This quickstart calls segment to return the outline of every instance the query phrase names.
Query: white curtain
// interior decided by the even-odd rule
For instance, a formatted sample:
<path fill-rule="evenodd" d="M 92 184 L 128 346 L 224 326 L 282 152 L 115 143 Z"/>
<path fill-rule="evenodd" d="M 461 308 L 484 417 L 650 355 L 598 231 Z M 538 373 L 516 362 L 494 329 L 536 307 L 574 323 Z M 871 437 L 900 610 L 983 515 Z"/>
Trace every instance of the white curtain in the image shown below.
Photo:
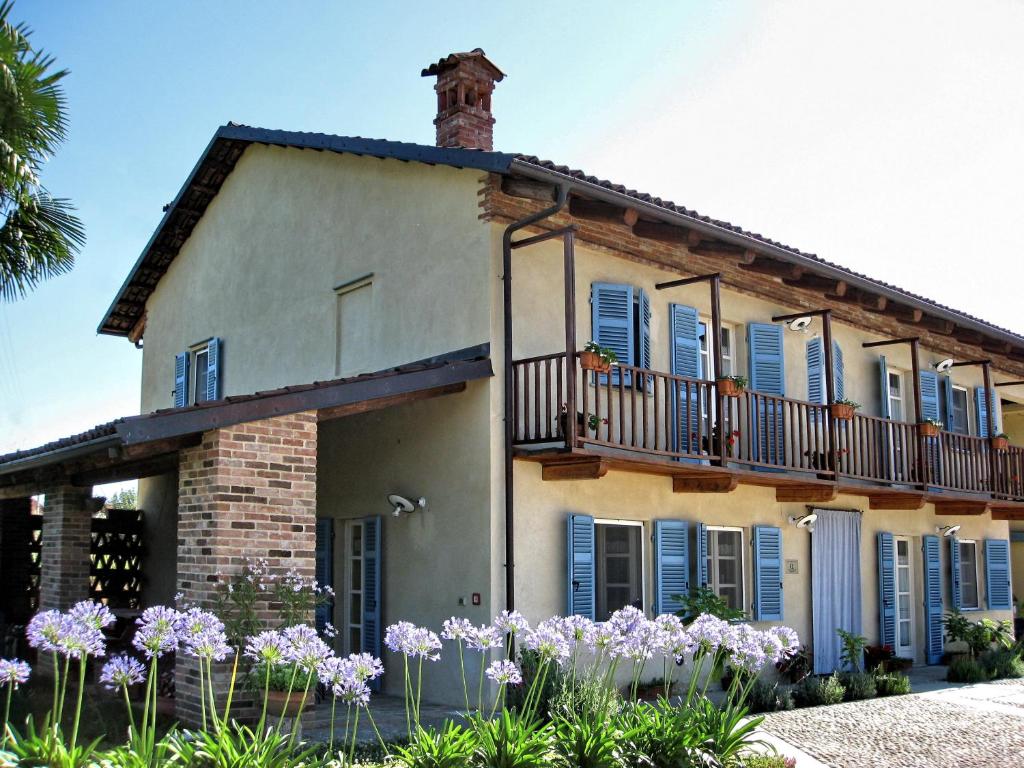
<path fill-rule="evenodd" d="M 812 585 L 814 673 L 827 674 L 840 668 L 841 641 L 836 630 L 842 629 L 857 635 L 862 634 L 861 607 L 861 565 L 860 554 L 861 532 L 861 514 L 857 511 L 816 509 L 817 518 L 812 535 Z"/>

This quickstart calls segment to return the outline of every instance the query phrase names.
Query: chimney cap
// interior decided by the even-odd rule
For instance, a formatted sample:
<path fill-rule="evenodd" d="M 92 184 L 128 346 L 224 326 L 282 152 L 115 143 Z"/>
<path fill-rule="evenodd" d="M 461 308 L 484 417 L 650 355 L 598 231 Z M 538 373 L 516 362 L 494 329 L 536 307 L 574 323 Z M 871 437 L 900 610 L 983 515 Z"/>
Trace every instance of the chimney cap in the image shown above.
<path fill-rule="evenodd" d="M 421 77 L 436 76 L 455 68 L 462 62 L 476 59 L 489 70 L 494 82 L 499 82 L 506 76 L 486 56 L 482 48 L 476 48 L 471 51 L 452 53 L 426 68 L 422 70 Z"/>

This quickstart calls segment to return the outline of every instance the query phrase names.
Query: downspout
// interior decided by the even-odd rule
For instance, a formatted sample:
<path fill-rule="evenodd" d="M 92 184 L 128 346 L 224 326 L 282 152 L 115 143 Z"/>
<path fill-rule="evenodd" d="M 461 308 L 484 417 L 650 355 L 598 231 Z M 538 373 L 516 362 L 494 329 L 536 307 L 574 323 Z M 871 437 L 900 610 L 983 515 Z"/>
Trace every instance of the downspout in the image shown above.
<path fill-rule="evenodd" d="M 503 261 L 502 265 L 503 295 L 503 325 L 504 409 L 505 442 L 504 449 L 505 553 L 506 609 L 512 611 L 515 607 L 514 568 L 515 561 L 514 524 L 513 457 L 514 424 L 512 416 L 514 404 L 513 377 L 513 354 L 512 350 L 513 334 L 512 305 L 512 237 L 515 232 L 535 224 L 558 213 L 564 208 L 568 198 L 569 184 L 558 184 L 556 200 L 554 205 L 513 222 L 505 230 L 503 236 Z"/>

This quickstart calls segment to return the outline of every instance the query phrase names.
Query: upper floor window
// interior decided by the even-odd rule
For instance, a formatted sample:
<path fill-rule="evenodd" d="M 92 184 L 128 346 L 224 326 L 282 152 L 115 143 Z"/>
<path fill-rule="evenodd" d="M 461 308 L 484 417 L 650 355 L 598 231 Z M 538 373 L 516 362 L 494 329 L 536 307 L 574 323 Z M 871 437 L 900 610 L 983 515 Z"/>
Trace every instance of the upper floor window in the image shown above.
<path fill-rule="evenodd" d="M 222 343 L 219 338 L 214 337 L 175 356 L 173 396 L 175 407 L 182 407 L 218 399 L 221 395 L 221 377 Z"/>
<path fill-rule="evenodd" d="M 901 372 L 890 368 L 886 371 L 887 383 L 887 389 L 888 407 L 889 418 L 898 421 L 904 420 L 904 404 L 903 377 Z"/>
<path fill-rule="evenodd" d="M 602 347 L 612 350 L 621 365 L 650 369 L 652 364 L 650 336 L 651 311 L 649 298 L 646 292 L 630 285 L 594 282 L 591 290 L 593 340 Z M 613 383 L 617 383 L 621 372 L 614 367 L 611 374 Z M 624 382 L 628 384 L 631 379 L 629 372 L 624 372 Z"/>
<path fill-rule="evenodd" d="M 966 435 L 970 434 L 969 397 L 967 389 L 960 386 L 954 385 L 951 389 L 949 423 L 951 427 L 951 431 L 961 434 Z"/>
<path fill-rule="evenodd" d="M 734 374 L 734 340 L 735 336 L 733 326 L 723 323 L 721 330 L 721 340 L 722 372 L 714 370 L 712 350 L 708 348 L 709 335 L 708 330 L 710 322 L 702 320 L 699 327 L 700 354 L 701 360 L 701 377 L 707 380 L 712 380 L 722 376 L 729 376 Z"/>

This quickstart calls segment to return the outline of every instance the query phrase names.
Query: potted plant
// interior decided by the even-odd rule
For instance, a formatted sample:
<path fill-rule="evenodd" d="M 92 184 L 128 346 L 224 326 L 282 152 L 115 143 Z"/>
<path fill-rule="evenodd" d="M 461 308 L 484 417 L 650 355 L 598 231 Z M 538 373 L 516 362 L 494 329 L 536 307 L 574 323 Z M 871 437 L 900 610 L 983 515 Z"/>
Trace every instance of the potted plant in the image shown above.
<path fill-rule="evenodd" d="M 918 425 L 921 436 L 927 438 L 931 438 L 938 437 L 943 425 L 940 421 L 934 419 L 921 422 Z"/>
<path fill-rule="evenodd" d="M 262 695 L 266 685 L 267 714 L 276 717 L 294 718 L 300 713 L 300 705 L 304 711 L 313 705 L 313 697 L 309 695 L 303 707 L 302 697 L 305 674 L 293 664 L 275 664 L 270 666 L 268 677 L 266 662 L 258 662 L 252 666 L 249 679 L 250 687 L 254 693 Z"/>
<path fill-rule="evenodd" d="M 585 418 L 583 412 L 577 412 L 576 419 L 576 432 L 578 437 L 586 437 L 585 427 L 595 434 L 600 424 L 608 424 L 608 419 L 603 419 L 592 413 L 588 413 Z M 559 416 L 559 425 L 560 435 L 563 437 L 568 434 L 567 423 L 567 406 L 563 403 L 561 407 L 561 412 Z"/>
<path fill-rule="evenodd" d="M 589 341 L 578 355 L 581 367 L 585 370 L 596 371 L 602 373 L 607 373 L 610 369 L 611 365 L 617 362 L 617 357 L 614 351 L 608 348 L 604 347 L 593 341 Z"/>
<path fill-rule="evenodd" d="M 721 377 L 716 380 L 716 385 L 720 394 L 726 397 L 738 397 L 743 393 L 748 382 L 743 376 L 731 376 Z"/>
<path fill-rule="evenodd" d="M 991 442 L 992 449 L 996 451 L 1004 451 L 1008 449 L 1009 445 L 1009 437 L 1004 433 L 1001 432 L 994 435 Z"/>
<path fill-rule="evenodd" d="M 842 421 L 851 421 L 855 415 L 855 411 L 859 409 L 861 405 L 851 400 L 843 398 L 834 401 L 830 408 L 831 414 L 834 419 Z"/>

